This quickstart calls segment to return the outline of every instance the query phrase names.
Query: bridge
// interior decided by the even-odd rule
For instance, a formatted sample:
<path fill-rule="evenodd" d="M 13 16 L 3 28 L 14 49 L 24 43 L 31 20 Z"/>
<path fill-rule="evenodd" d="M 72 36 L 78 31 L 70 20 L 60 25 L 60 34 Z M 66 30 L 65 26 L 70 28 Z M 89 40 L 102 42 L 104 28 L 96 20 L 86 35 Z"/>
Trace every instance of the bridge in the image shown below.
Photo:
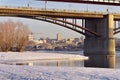
<path fill-rule="evenodd" d="M 40 20 L 48 22 L 59 25 L 66 28 L 70 29 L 86 36 L 85 41 L 84 55 L 87 56 L 89 56 L 90 60 L 89 61 L 85 61 L 85 66 L 88 67 L 107 67 L 111 68 L 115 67 L 115 43 L 114 34 L 116 34 L 120 32 L 120 28 L 114 28 L 114 21 L 116 21 L 120 20 L 120 13 L 110 13 L 106 12 L 102 13 L 98 12 L 89 12 L 83 11 L 71 10 L 67 10 L 49 9 L 43 9 L 45 8 L 38 9 L 27 7 L 9 7 L 5 6 L 7 7 L 0 7 L 0 16 L 5 16 L 20 17 L 33 19 Z M 82 19 L 82 25 L 81 25 L 76 21 L 80 19 Z M 66 19 L 72 19 L 72 22 L 70 22 Z"/>
<path fill-rule="evenodd" d="M 88 37 L 89 36 L 91 35 L 86 34 L 85 31 L 87 31 L 92 34 L 96 36 L 101 36 L 95 32 L 83 27 L 83 25 L 76 24 L 77 19 L 84 19 L 82 20 L 87 19 L 94 18 L 95 20 L 96 18 L 99 19 L 105 18 L 103 17 L 109 13 L 107 12 L 102 13 L 98 12 L 91 12 L 83 11 L 71 10 L 67 10 L 63 9 L 65 10 L 53 9 L 46 9 L 42 8 L 36 9 L 38 8 L 22 7 L 15 7 L 17 8 L 13 7 L 1 6 L 0 9 L 0 16 L 6 16 L 21 17 L 35 19 L 44 21 L 59 25 L 63 27 L 65 27 L 75 31 L 84 35 Z M 114 13 L 113 12 L 115 22 L 116 20 L 120 20 L 120 14 Z M 120 28 L 115 28 L 114 30 L 114 34 L 116 34 L 120 32 Z M 68 17 L 69 19 L 73 19 L 73 22 L 69 22 L 67 21 Z"/>
<path fill-rule="evenodd" d="M 78 3 L 83 3 L 92 4 L 96 4 L 107 5 L 120 6 L 120 0 L 36 0 L 39 1 L 52 1 L 61 2 L 65 2 Z"/>

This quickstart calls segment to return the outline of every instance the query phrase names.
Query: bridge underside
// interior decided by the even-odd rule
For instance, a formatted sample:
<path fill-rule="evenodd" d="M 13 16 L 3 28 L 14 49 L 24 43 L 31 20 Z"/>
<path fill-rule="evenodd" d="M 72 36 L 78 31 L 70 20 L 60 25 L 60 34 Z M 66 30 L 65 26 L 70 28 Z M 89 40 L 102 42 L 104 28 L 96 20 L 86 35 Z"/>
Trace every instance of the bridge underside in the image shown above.
<path fill-rule="evenodd" d="M 39 1 L 52 1 L 61 2 L 65 2 L 78 3 L 84 3 L 91 4 L 95 4 L 108 5 L 120 6 L 120 1 L 118 0 L 92 0 L 94 1 L 88 0 L 36 0 Z"/>
<path fill-rule="evenodd" d="M 54 24 L 58 25 L 62 27 L 64 27 L 79 33 L 87 37 L 100 37 L 101 35 L 95 31 L 92 30 L 88 28 L 86 28 L 85 23 L 86 23 L 86 19 L 82 19 L 81 18 L 82 23 L 80 26 L 80 23 L 77 23 L 78 20 L 81 20 L 79 19 L 71 19 L 72 21 L 71 23 L 68 19 L 67 21 L 67 18 L 56 18 L 44 16 L 36 16 L 38 17 L 34 16 L 29 16 L 15 15 L 4 15 L 6 14 L 2 15 L 3 16 L 8 16 L 17 17 L 26 18 L 38 20 L 43 21 Z M 114 35 L 118 34 L 119 32 L 120 34 L 120 27 L 116 27 L 118 28 L 114 28 Z"/>

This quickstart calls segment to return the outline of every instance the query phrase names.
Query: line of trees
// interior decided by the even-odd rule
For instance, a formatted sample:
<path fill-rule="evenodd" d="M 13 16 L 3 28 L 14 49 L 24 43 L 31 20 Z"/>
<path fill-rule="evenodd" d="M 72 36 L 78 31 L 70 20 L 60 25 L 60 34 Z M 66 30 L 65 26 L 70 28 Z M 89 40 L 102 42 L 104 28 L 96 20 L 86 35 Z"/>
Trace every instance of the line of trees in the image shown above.
<path fill-rule="evenodd" d="M 19 52 L 24 50 L 25 47 L 28 41 L 28 36 L 30 32 L 30 30 L 29 30 L 27 25 L 25 25 L 20 21 L 14 22 L 10 20 L 9 20 L 5 22 L 1 22 L 0 25 L 0 50 L 1 52 L 5 52 L 10 51 L 15 48 L 17 52 L 18 50 Z"/>

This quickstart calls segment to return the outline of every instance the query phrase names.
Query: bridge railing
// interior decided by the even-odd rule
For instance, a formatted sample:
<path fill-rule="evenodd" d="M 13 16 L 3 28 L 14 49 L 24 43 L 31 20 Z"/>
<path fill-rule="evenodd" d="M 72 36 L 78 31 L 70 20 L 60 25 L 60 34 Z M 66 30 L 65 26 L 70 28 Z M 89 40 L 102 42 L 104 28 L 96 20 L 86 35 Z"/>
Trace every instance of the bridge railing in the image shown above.
<path fill-rule="evenodd" d="M 57 9 L 45 8 L 40 8 L 28 7 L 21 7 L 17 6 L 19 7 L 7 6 L 0 6 L 0 8 L 4 8 L 8 9 L 6 8 L 13 9 L 21 9 L 34 10 L 38 10 L 51 11 L 58 11 L 71 12 L 80 12 L 80 10 L 74 10 L 62 9 Z"/>
<path fill-rule="evenodd" d="M 89 1 L 102 2 L 115 3 L 120 3 L 120 0 L 87 0 Z M 85 1 L 86 0 L 84 0 L 84 1 Z"/>
<path fill-rule="evenodd" d="M 109 5 L 120 6 L 120 0 L 36 0 L 39 1 L 49 1 L 62 2 L 68 2 L 77 3 L 81 3 L 94 4 L 107 5 Z"/>
<path fill-rule="evenodd" d="M 102 2 L 115 3 L 120 3 L 120 0 L 83 0 L 81 1 L 85 1 L 98 2 Z"/>
<path fill-rule="evenodd" d="M 41 8 L 27 7 L 21 7 L 17 6 L 19 7 L 7 6 L 0 6 L 0 8 L 9 9 L 17 9 L 30 10 L 35 10 L 46 11 L 50 11 L 63 12 L 72 12 L 76 13 L 83 12 L 90 12 L 88 13 L 93 12 L 91 13 L 95 12 L 93 13 L 99 13 L 103 14 L 107 12 L 92 11 L 82 10 L 77 10 L 63 9 L 57 9 L 45 8 Z"/>
<path fill-rule="evenodd" d="M 17 6 L 19 7 L 7 6 L 0 6 L 0 8 L 9 9 L 14 9 L 27 10 L 31 10 L 35 11 L 33 10 L 42 11 L 48 11 L 61 12 L 65 12 L 70 13 L 68 12 L 72 13 L 70 12 L 77 13 L 82 13 L 80 12 L 84 13 L 85 12 L 86 13 L 87 12 L 91 14 L 91 13 L 104 14 L 109 14 L 107 13 L 112 14 L 119 14 L 119 11 L 118 13 L 116 12 L 102 11 L 92 11 L 88 10 L 90 11 L 86 10 L 88 11 L 84 10 L 77 10 L 63 9 L 57 9 L 45 8 L 41 8 L 29 7 L 25 7 Z"/>

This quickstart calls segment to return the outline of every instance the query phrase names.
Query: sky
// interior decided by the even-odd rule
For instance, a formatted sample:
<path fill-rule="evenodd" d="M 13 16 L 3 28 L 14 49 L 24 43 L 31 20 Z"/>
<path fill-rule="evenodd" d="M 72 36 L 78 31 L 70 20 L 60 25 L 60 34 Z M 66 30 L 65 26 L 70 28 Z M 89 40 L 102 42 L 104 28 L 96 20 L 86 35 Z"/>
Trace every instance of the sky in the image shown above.
<path fill-rule="evenodd" d="M 56 9 L 65 9 L 74 10 L 89 11 L 93 11 L 106 12 L 108 8 L 109 10 L 109 12 L 112 13 L 120 13 L 120 7 L 118 6 L 113 6 L 93 5 L 84 4 L 70 3 L 54 2 L 47 2 L 47 3 L 45 6 L 45 3 L 44 1 L 27 0 L 0 0 L 0 6 L 4 6 L 17 7 L 27 7 L 28 3 L 29 5 L 29 7 L 40 8 L 45 8 L 45 7 L 46 6 L 46 8 Z M 16 21 L 20 21 L 29 26 L 30 30 L 34 33 L 41 33 L 39 34 L 35 34 L 35 35 L 37 38 L 42 37 L 47 38 L 45 37 L 54 38 L 58 37 L 56 35 L 57 33 L 61 33 L 64 39 L 65 38 L 76 37 L 80 38 L 81 35 L 82 37 L 82 35 L 78 33 L 68 29 L 62 27 L 57 25 L 53 25 L 53 24 L 41 21 L 30 19 L 23 18 L 13 17 L 6 17 L 2 16 L 4 17 L 1 16 L 0 18 L 0 22 L 6 21 L 10 19 L 11 20 Z"/>

